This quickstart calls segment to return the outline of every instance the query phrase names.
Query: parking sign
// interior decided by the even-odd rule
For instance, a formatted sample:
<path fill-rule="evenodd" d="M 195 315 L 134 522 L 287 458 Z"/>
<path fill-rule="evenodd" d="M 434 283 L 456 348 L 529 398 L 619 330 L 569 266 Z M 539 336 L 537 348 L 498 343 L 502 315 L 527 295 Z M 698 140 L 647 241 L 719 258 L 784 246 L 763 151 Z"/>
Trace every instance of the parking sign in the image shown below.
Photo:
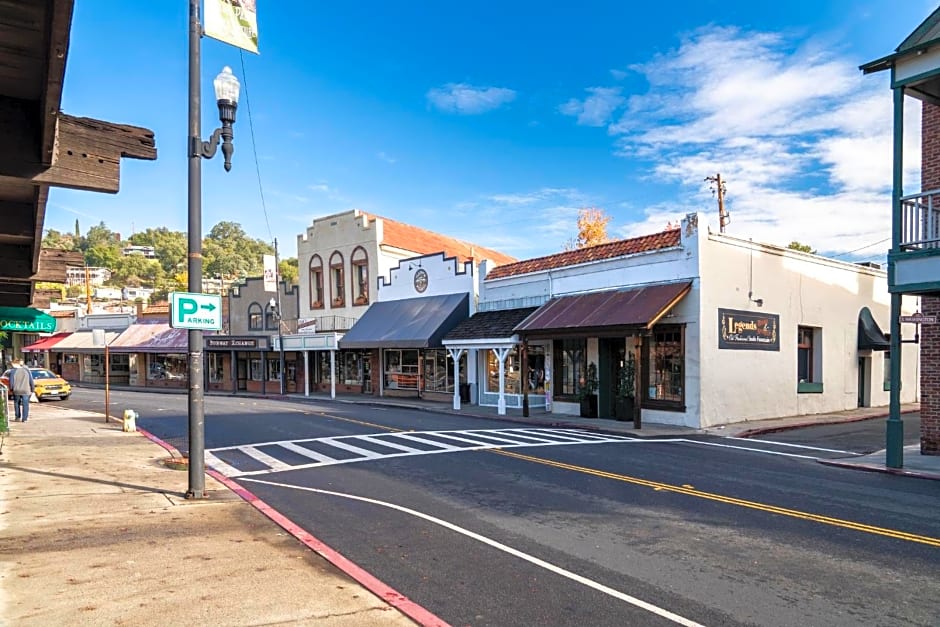
<path fill-rule="evenodd" d="M 221 296 L 198 293 L 170 292 L 170 327 L 197 330 L 221 330 L 222 326 L 221 301 Z"/>

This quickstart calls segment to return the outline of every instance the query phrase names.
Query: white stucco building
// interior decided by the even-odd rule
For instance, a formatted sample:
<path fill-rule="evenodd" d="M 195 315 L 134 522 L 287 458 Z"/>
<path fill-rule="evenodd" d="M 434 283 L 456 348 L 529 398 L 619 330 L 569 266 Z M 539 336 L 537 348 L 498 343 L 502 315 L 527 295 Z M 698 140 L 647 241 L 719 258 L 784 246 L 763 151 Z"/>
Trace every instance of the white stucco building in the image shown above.
<path fill-rule="evenodd" d="M 888 329 L 889 299 L 884 270 L 709 232 L 702 214 L 689 214 L 677 229 L 482 270 L 478 313 L 444 337 L 445 347 L 480 352 L 478 371 L 481 386 L 474 399 L 485 405 L 522 407 L 522 385 L 526 385 L 529 406 L 544 406 L 556 413 L 579 413 L 583 389 L 596 369 L 596 412 L 601 416 L 616 416 L 619 398 L 632 393 L 643 420 L 698 428 L 764 418 L 817 413 L 888 404 L 889 342 L 880 329 Z M 918 401 L 917 346 L 912 343 L 903 351 L 901 401 Z M 903 314 L 917 310 L 916 298 L 904 300 Z M 506 392 L 498 393 L 501 378 Z"/>

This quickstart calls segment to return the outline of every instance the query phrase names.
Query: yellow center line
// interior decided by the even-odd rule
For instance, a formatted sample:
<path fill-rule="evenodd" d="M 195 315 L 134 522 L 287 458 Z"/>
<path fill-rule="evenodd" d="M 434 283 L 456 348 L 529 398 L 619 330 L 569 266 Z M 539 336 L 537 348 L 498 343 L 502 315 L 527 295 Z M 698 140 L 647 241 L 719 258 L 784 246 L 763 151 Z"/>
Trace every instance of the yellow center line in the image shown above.
<path fill-rule="evenodd" d="M 672 492 L 723 503 L 809 521 L 931 546 L 940 548 L 940 538 L 935 538 L 812 513 L 799 511 L 698 490 L 688 485 L 678 486 L 584 467 L 499 449 L 488 449 L 483 452 L 492 453 L 540 464 L 587 474 L 651 488 L 658 491 Z M 406 432 L 408 431 L 365 421 L 319 412 L 323 416 L 391 432 Z"/>
<path fill-rule="evenodd" d="M 738 506 L 848 529 L 936 547 L 940 547 L 940 539 L 860 523 L 746 500 L 698 490 L 690 487 L 667 484 L 574 465 L 503 450 L 490 450 L 490 452 L 522 460 L 652 488 L 658 491 L 667 491 Z"/>

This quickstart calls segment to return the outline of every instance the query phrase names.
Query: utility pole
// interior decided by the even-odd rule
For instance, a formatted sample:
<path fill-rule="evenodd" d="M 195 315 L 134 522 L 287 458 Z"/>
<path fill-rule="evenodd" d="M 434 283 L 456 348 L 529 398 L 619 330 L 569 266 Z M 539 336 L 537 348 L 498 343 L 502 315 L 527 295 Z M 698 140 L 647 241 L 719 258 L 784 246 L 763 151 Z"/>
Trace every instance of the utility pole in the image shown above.
<path fill-rule="evenodd" d="M 725 226 L 730 223 L 730 216 L 726 210 L 724 204 L 724 197 L 726 193 L 726 188 L 725 183 L 722 179 L 719 172 L 714 176 L 705 177 L 705 181 L 711 183 L 710 188 L 713 194 L 717 193 L 718 206 L 719 210 L 719 221 L 720 233 L 725 233 Z"/>
<path fill-rule="evenodd" d="M 277 240 L 278 239 L 274 238 L 275 260 L 276 298 L 278 333 L 280 385 L 280 394 L 283 396 L 286 392 L 285 353 L 283 342 L 283 313 L 281 301 L 281 280 L 279 266 L 279 256 Z"/>

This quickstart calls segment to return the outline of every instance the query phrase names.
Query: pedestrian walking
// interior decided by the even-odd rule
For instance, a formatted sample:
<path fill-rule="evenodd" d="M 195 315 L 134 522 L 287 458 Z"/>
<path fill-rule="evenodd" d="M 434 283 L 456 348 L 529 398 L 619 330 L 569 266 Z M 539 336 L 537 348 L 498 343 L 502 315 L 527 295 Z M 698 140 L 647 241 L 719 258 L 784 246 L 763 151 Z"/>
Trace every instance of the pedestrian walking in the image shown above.
<path fill-rule="evenodd" d="M 30 400 L 31 395 L 35 392 L 35 384 L 31 372 L 23 364 L 22 360 L 15 360 L 11 371 L 9 377 L 10 388 L 13 395 L 15 415 L 14 421 L 26 422 L 28 419 Z"/>

